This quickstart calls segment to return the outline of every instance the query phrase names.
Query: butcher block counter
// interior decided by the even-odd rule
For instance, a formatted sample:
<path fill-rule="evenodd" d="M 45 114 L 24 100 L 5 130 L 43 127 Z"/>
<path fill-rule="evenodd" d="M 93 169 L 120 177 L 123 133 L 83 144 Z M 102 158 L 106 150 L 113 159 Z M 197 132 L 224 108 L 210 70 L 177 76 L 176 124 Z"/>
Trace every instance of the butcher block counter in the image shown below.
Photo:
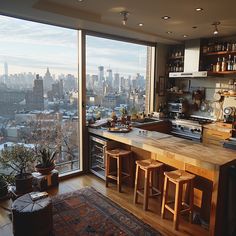
<path fill-rule="evenodd" d="M 170 135 L 152 131 L 144 131 L 135 127 L 129 133 L 113 133 L 106 130 L 98 129 L 88 128 L 89 133 L 104 137 L 130 146 L 136 148 L 144 150 L 151 153 L 150 155 L 152 159 L 158 160 L 167 165 L 178 169 L 182 169 L 193 173 L 199 177 L 205 179 L 211 183 L 209 191 L 211 191 L 210 204 L 210 212 L 209 235 L 224 235 L 226 222 L 226 218 L 225 214 L 227 193 L 227 170 L 229 166 L 236 163 L 236 152 L 232 150 L 212 145 L 206 145 L 192 141 L 179 138 Z"/>

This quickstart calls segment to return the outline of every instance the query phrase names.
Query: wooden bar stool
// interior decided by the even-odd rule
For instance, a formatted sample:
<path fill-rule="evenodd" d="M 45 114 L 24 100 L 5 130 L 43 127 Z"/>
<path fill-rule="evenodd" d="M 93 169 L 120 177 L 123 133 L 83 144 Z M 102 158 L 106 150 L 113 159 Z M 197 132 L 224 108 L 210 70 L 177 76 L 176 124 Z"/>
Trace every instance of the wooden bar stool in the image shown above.
<path fill-rule="evenodd" d="M 180 213 L 185 212 L 189 212 L 190 221 L 192 224 L 193 204 L 194 191 L 193 184 L 193 180 L 195 177 L 195 175 L 189 173 L 182 170 L 174 170 L 176 171 L 164 172 L 165 177 L 164 182 L 164 186 L 161 215 L 163 219 L 165 216 L 165 211 L 166 209 L 171 212 L 174 216 L 174 229 L 178 231 Z M 169 182 L 172 182 L 176 187 L 175 192 L 174 209 L 169 206 L 169 204 L 173 203 L 173 201 L 167 201 L 168 197 L 168 194 Z M 188 205 L 187 203 L 182 201 L 183 185 L 187 184 L 185 193 L 186 195 L 189 191 L 189 197 L 185 196 L 185 200 L 189 199 L 188 200 Z M 188 191 L 187 190 L 188 187 Z"/>
<path fill-rule="evenodd" d="M 132 151 L 125 150 L 117 148 L 115 149 L 106 151 L 106 169 L 105 174 L 106 180 L 106 187 L 108 187 L 109 180 L 113 179 L 114 180 L 117 182 L 117 189 L 120 193 L 121 191 L 121 185 L 123 180 L 127 178 L 131 178 L 132 174 L 132 164 L 131 160 L 132 156 Z M 116 171 L 111 172 L 111 158 L 117 159 L 116 160 L 117 164 L 117 168 Z M 124 158 L 127 159 L 127 164 L 128 170 L 127 172 L 123 172 L 122 169 L 122 163 Z"/>
<path fill-rule="evenodd" d="M 142 196 L 143 198 L 143 209 L 146 210 L 148 209 L 148 203 L 149 197 L 156 196 L 161 194 L 161 191 L 153 186 L 153 172 L 162 169 L 163 164 L 157 161 L 149 159 L 150 160 L 142 160 L 136 161 L 136 175 L 135 180 L 134 199 L 134 204 L 136 204 L 138 199 L 138 195 Z M 142 188 L 138 188 L 139 172 L 139 170 L 143 170 L 144 172 L 145 179 L 144 182 L 144 187 Z M 159 182 L 159 189 L 160 187 L 160 180 Z"/>

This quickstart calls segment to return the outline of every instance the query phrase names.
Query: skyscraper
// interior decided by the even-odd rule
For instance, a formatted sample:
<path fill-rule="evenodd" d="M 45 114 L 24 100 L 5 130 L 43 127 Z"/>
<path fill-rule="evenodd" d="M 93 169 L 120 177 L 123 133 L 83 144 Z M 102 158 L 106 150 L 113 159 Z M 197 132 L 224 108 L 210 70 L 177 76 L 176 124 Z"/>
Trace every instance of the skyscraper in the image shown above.
<path fill-rule="evenodd" d="M 112 70 L 111 69 L 107 69 L 107 85 L 108 83 L 111 87 L 112 85 L 112 79 L 113 81 Z"/>
<path fill-rule="evenodd" d="M 120 78 L 119 73 L 114 73 L 113 87 L 118 91 L 122 91 L 120 89 Z"/>
<path fill-rule="evenodd" d="M 98 79 L 99 83 L 103 83 L 102 82 L 104 79 L 104 66 L 99 66 L 98 69 L 99 70 Z"/>
<path fill-rule="evenodd" d="M 8 65 L 6 61 L 4 64 L 4 83 L 6 84 L 8 80 Z"/>
<path fill-rule="evenodd" d="M 44 99 L 43 94 L 44 96 L 43 87 L 43 79 L 39 77 L 38 73 L 36 76 L 36 78 L 34 81 L 33 91 L 28 91 L 26 95 L 26 108 L 30 110 L 43 110 L 44 108 Z"/>
<path fill-rule="evenodd" d="M 47 70 L 44 76 L 44 92 L 46 92 L 52 89 L 51 88 L 51 87 L 54 82 L 53 77 L 52 77 L 50 72 L 48 67 Z"/>

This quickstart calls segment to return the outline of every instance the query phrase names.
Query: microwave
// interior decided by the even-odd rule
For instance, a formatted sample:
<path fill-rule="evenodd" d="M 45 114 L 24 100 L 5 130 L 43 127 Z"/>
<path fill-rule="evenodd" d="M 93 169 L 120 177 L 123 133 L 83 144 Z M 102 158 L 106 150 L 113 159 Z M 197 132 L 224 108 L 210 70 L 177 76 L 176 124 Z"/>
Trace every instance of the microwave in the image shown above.
<path fill-rule="evenodd" d="M 184 113 L 186 109 L 185 108 L 184 104 L 182 103 L 173 103 L 169 102 L 168 105 L 168 110 L 169 112 L 178 113 Z"/>

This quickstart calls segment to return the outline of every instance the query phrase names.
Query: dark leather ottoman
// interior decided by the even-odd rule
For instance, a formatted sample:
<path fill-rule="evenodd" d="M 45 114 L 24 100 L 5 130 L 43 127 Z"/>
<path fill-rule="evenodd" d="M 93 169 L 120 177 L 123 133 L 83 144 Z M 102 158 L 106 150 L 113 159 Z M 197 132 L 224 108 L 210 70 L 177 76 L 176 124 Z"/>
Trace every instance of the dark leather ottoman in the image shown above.
<path fill-rule="evenodd" d="M 52 203 L 49 197 L 44 198 L 34 201 L 31 198 L 29 194 L 25 194 L 14 201 L 12 205 L 13 232 L 14 236 L 49 236 L 53 235 L 53 229 L 52 208 Z"/>

